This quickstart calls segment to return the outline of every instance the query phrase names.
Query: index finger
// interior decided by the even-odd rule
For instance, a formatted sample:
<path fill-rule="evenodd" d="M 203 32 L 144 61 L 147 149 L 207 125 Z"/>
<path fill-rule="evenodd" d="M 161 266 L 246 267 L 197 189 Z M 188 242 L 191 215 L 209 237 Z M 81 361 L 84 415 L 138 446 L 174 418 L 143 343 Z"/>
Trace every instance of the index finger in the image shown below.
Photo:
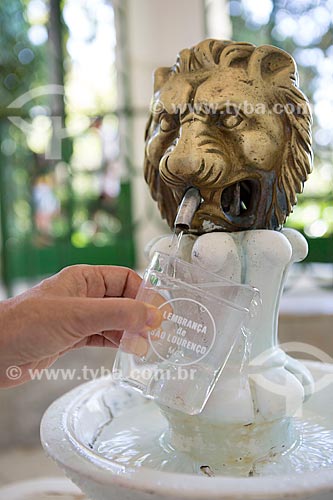
<path fill-rule="evenodd" d="M 104 296 L 107 297 L 116 297 L 135 298 L 142 281 L 141 277 L 136 272 L 129 268 L 118 266 L 108 266 L 102 265 L 100 266 L 87 266 L 84 270 L 85 277 L 88 287 L 88 296 L 90 296 L 89 290 L 94 290 L 96 284 L 96 280 L 102 281 L 105 289 Z"/>

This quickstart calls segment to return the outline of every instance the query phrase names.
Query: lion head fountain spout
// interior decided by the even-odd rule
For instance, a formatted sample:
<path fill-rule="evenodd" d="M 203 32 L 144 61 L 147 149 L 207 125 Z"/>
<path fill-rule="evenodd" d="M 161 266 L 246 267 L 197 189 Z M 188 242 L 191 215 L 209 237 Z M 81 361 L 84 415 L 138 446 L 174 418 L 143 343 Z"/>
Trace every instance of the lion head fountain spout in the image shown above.
<path fill-rule="evenodd" d="M 183 231 L 189 231 L 191 228 L 192 222 L 197 210 L 201 203 L 202 199 L 200 193 L 198 189 L 192 187 L 188 189 L 185 193 L 181 202 L 178 210 L 177 215 L 174 221 L 174 228 L 176 232 Z"/>
<path fill-rule="evenodd" d="M 192 48 L 181 51 L 174 66 L 167 68 L 160 68 L 155 71 L 152 111 L 146 130 L 145 175 L 153 197 L 157 202 L 162 216 L 173 228 L 178 206 L 185 191 L 191 186 L 200 190 L 203 201 L 193 220 L 193 229 L 199 234 L 211 231 L 242 231 L 252 229 L 280 229 L 296 201 L 296 194 L 302 191 L 303 184 L 311 170 L 311 115 L 307 100 L 298 87 L 298 76 L 294 60 L 289 54 L 273 46 L 256 47 L 252 44 L 214 40 L 209 39 L 202 42 Z"/>

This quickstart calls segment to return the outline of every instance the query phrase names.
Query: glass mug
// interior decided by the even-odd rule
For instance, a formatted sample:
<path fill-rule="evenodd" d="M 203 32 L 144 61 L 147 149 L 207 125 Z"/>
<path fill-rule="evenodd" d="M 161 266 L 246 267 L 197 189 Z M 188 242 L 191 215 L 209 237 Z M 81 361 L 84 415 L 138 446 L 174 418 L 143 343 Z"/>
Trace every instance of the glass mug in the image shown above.
<path fill-rule="evenodd" d="M 248 285 L 238 284 L 177 258 L 161 253 L 156 253 L 146 270 L 136 299 L 153 305 L 161 309 L 163 320 L 160 327 L 140 332 L 124 332 L 113 369 L 114 375 L 121 383 L 139 390 L 145 396 L 155 400 L 160 404 L 193 415 L 201 413 L 229 357 L 235 343 L 253 312 L 259 304 L 259 291 Z M 131 354 L 129 350 L 138 354 Z"/>

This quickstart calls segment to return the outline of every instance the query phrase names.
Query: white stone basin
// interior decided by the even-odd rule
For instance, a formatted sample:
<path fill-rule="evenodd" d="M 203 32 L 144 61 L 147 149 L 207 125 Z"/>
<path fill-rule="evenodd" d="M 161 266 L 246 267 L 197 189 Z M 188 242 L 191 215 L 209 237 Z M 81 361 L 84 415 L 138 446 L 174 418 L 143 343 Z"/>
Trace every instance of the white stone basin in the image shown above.
<path fill-rule="evenodd" d="M 325 467 L 316 469 L 310 462 L 298 472 L 276 473 L 273 466 L 273 474 L 250 477 L 223 476 L 213 477 L 185 472 L 170 472 L 132 462 L 117 453 L 117 445 L 121 444 L 121 440 L 114 443 L 113 458 L 106 458 L 97 446 L 102 433 L 109 433 L 108 438 L 112 440 L 112 432 L 117 430 L 114 422 L 126 432 L 127 422 L 136 422 L 142 430 L 138 442 L 149 449 L 156 433 L 160 432 L 165 422 L 154 402 L 148 402 L 140 396 L 121 387 L 109 379 L 98 379 L 76 388 L 53 403 L 44 415 L 41 426 L 41 437 L 43 445 L 48 455 L 53 458 L 72 480 L 93 500 L 109 500 L 188 499 L 207 500 L 211 499 L 246 500 L 294 499 L 305 500 L 333 500 L 333 452 L 327 451 L 332 457 L 332 463 L 326 462 Z M 302 418 L 320 426 L 327 430 L 327 442 L 331 443 L 333 428 L 333 365 L 311 362 L 305 362 L 317 383 L 317 389 L 308 401 L 304 404 Z M 321 446 L 325 448 L 325 431 L 321 437 Z M 127 457 L 133 456 L 134 451 L 129 447 L 127 451 Z M 115 418 L 110 420 L 110 407 Z"/>

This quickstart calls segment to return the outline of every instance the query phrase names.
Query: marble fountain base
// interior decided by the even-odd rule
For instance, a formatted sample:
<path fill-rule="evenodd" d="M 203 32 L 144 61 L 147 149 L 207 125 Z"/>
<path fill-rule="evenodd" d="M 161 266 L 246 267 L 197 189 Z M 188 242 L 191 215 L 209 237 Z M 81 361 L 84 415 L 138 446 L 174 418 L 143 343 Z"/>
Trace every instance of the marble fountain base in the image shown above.
<path fill-rule="evenodd" d="M 303 500 L 333 500 L 333 365 L 314 362 L 305 362 L 315 380 L 317 390 L 303 406 L 301 414 L 296 418 L 297 426 L 305 424 L 306 431 L 295 443 L 293 447 L 285 452 L 272 455 L 267 468 L 254 467 L 245 477 L 246 466 L 241 465 L 232 474 L 230 466 L 226 474 L 211 477 L 205 463 L 195 470 L 195 461 L 168 448 L 168 443 L 163 441 L 167 427 L 166 421 L 155 404 L 107 379 L 99 379 L 76 388 L 53 403 L 44 415 L 41 426 L 41 440 L 46 451 L 90 499 L 97 500 L 148 500 L 186 499 L 207 500 L 211 499 L 254 500 L 292 499 Z"/>

